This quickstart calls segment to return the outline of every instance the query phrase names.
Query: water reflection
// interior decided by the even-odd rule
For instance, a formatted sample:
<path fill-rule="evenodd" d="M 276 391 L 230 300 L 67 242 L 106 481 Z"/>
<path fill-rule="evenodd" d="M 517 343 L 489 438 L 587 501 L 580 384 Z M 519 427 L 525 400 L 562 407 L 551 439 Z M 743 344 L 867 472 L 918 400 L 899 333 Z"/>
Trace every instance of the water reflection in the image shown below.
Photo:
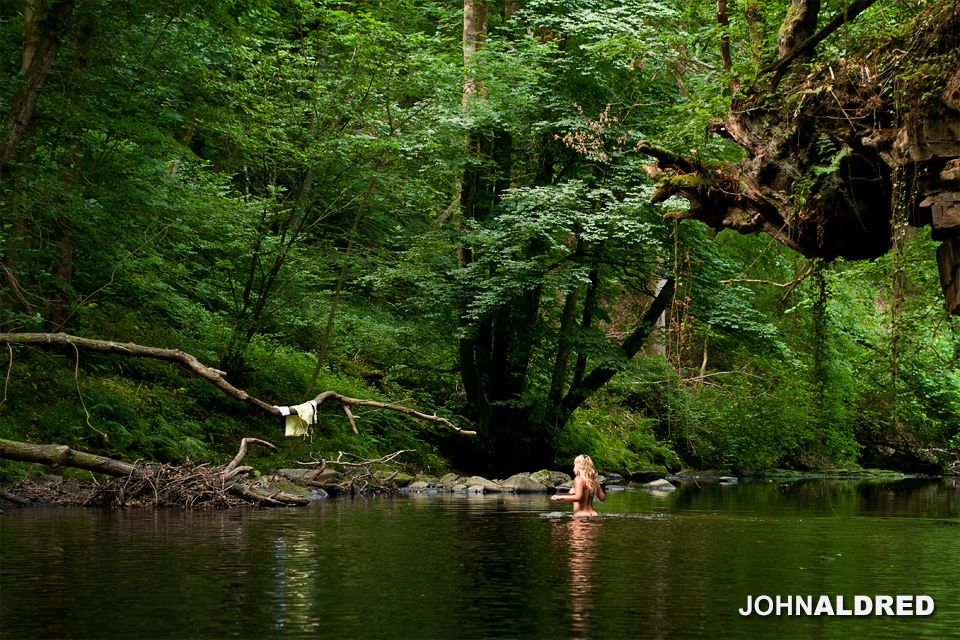
<path fill-rule="evenodd" d="M 271 572 L 276 583 L 270 594 L 274 609 L 272 614 L 274 631 L 280 632 L 286 628 L 301 629 L 317 628 L 318 624 L 312 616 L 313 605 L 323 596 L 317 590 L 318 581 L 315 577 L 317 566 L 313 559 L 316 554 L 316 531 L 294 529 L 290 531 L 282 531 L 275 538 L 272 545 L 273 565 Z"/>
<path fill-rule="evenodd" d="M 600 540 L 603 523 L 603 518 L 565 518 L 551 519 L 553 523 L 552 532 L 555 553 L 566 553 L 569 571 L 569 597 L 572 638 L 589 637 L 590 615 L 594 607 L 593 594 L 596 567 L 597 551 Z"/>
<path fill-rule="evenodd" d="M 601 518 L 571 518 L 569 513 L 551 512 L 547 495 L 421 495 L 327 500 L 304 509 L 241 511 L 10 509 L 0 520 L 0 625 L 4 639 L 83 637 L 114 638 L 393 638 L 484 637 L 551 638 L 895 638 L 907 636 L 934 640 L 955 635 L 960 625 L 960 546 L 956 545 L 960 504 L 956 482 L 805 480 L 789 482 L 745 482 L 733 487 L 683 481 L 666 497 L 639 490 L 610 491 Z M 741 617 L 737 612 L 749 595 L 781 593 L 824 595 L 925 594 L 936 601 L 936 614 L 925 618 Z"/>
<path fill-rule="evenodd" d="M 671 496 L 673 492 L 669 491 L 655 490 L 647 490 L 648 495 L 655 498 L 663 499 L 667 498 Z"/>

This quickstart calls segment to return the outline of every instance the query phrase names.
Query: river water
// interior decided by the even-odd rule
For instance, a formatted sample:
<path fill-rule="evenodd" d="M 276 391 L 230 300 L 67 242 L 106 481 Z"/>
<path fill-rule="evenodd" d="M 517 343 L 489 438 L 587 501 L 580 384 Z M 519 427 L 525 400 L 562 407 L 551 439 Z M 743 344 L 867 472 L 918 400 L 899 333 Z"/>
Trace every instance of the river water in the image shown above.
<path fill-rule="evenodd" d="M 684 480 L 675 492 L 658 494 L 634 487 L 610 488 L 600 518 L 575 520 L 545 495 L 402 494 L 397 496 L 327 499 L 299 509 L 211 511 L 100 510 L 50 507 L 8 508 L 0 523 L 0 634 L 4 638 L 668 638 L 960 638 L 960 483 L 956 480 L 762 480 L 723 486 L 715 482 Z M 851 611 L 855 596 L 928 596 L 936 607 L 931 615 L 786 615 L 740 615 L 749 597 L 811 596 L 814 606 L 827 595 L 835 614 L 837 595 Z"/>

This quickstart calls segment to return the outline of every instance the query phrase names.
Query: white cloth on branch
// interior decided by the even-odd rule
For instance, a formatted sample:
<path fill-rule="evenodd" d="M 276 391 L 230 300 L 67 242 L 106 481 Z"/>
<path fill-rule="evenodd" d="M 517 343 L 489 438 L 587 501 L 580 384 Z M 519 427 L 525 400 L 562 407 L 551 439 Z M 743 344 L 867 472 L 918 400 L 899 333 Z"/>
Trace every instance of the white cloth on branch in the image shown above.
<path fill-rule="evenodd" d="M 317 406 L 315 401 L 311 400 L 302 404 L 290 407 L 291 413 L 286 417 L 285 426 L 285 436 L 304 436 L 309 435 L 317 420 L 316 412 Z"/>

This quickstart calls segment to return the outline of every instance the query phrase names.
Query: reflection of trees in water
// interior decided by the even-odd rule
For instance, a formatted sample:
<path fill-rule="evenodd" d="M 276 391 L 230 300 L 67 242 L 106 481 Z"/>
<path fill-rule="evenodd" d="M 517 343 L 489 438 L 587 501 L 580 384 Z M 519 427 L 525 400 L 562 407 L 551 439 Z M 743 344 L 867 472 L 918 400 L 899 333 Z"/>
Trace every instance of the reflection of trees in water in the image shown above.
<path fill-rule="evenodd" d="M 555 522 L 553 530 L 555 548 L 567 548 L 570 576 L 570 607 L 572 624 L 571 628 L 572 636 L 576 638 L 589 636 L 590 613 L 594 606 L 592 591 L 594 587 L 598 540 L 603 524 L 602 518 L 571 518 Z"/>
<path fill-rule="evenodd" d="M 938 479 L 869 478 L 865 479 L 822 479 L 797 481 L 778 484 L 778 493 L 796 509 L 806 511 L 819 511 L 827 515 L 848 517 L 855 516 L 945 517 L 956 511 L 960 501 L 960 486 L 952 479 Z"/>
<path fill-rule="evenodd" d="M 738 485 L 722 486 L 715 479 L 681 480 L 670 498 L 671 510 L 771 513 L 782 512 L 799 512 L 829 516 L 893 515 L 900 516 L 946 517 L 960 508 L 960 484 L 953 478 L 935 479 L 871 478 L 846 479 L 842 478 L 817 478 L 813 479 L 770 479 L 742 480 Z"/>
<path fill-rule="evenodd" d="M 955 478 L 945 478 L 937 481 L 911 479 L 884 481 L 862 482 L 857 488 L 860 498 L 858 506 L 858 515 L 888 515 L 934 517 L 946 517 L 956 512 L 960 506 L 960 482 Z"/>

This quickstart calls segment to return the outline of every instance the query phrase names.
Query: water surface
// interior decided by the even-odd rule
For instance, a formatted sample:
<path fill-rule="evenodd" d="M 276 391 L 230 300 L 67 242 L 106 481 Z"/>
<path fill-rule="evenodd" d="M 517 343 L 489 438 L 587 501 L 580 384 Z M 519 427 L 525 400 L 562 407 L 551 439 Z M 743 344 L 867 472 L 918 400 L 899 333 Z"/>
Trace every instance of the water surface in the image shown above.
<path fill-rule="evenodd" d="M 9 508 L 0 521 L 0 632 L 4 638 L 683 638 L 960 638 L 960 486 L 955 480 L 822 480 L 742 482 L 733 486 L 685 480 L 676 492 L 657 494 L 633 488 L 610 490 L 600 518 L 575 520 L 545 495 L 416 494 L 322 501 L 300 509 L 211 511 L 149 510 L 112 511 L 68 508 Z M 937 606 L 933 616 L 740 616 L 748 595 L 843 596 L 851 604 L 855 595 L 930 595 Z"/>

